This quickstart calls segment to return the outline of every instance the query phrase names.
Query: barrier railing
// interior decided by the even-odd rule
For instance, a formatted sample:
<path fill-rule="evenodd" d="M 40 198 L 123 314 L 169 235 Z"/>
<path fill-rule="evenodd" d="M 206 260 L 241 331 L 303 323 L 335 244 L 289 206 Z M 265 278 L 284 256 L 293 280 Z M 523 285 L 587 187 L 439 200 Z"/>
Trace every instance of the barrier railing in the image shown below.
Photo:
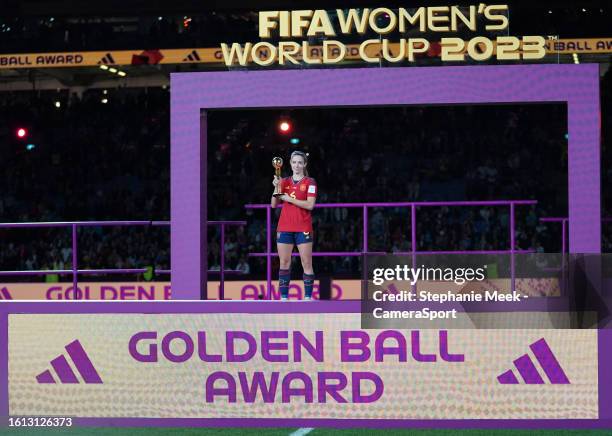
<path fill-rule="evenodd" d="M 415 255 L 420 254 L 424 255 L 433 254 L 498 254 L 507 253 L 511 254 L 511 290 L 515 290 L 515 264 L 513 254 L 530 252 L 534 250 L 516 250 L 515 231 L 515 206 L 532 205 L 538 204 L 536 200 L 501 200 L 499 201 L 449 201 L 427 202 L 377 202 L 355 203 L 328 203 L 316 204 L 314 208 L 361 208 L 363 216 L 363 230 L 362 249 L 358 252 L 313 252 L 313 256 L 341 257 L 350 256 L 361 256 L 375 254 L 386 254 L 378 252 L 368 252 L 368 210 L 374 207 L 393 208 L 404 207 L 410 208 L 411 236 L 411 252 L 395 254 L 413 254 L 413 264 L 416 260 Z M 509 206 L 509 232 L 510 246 L 509 250 L 451 251 L 418 251 L 417 246 L 416 212 L 419 207 L 476 207 L 479 206 Z M 267 261 L 266 272 L 267 292 L 268 299 L 272 293 L 272 277 L 271 264 L 272 258 L 279 255 L 272 251 L 272 226 L 271 212 L 272 208 L 270 204 L 247 204 L 245 209 L 266 209 L 266 252 L 249 253 L 249 256 L 260 257 L 266 257 Z M 292 257 L 299 256 L 299 253 L 292 253 Z"/>
<path fill-rule="evenodd" d="M 146 268 L 88 269 L 78 269 L 78 247 L 77 228 L 82 227 L 151 226 L 169 226 L 171 221 L 74 221 L 70 222 L 39 222 L 17 223 L 0 223 L 0 228 L 46 228 L 67 227 L 72 229 L 72 268 L 59 270 L 35 270 L 13 271 L 0 271 L 0 276 L 30 276 L 54 274 L 61 275 L 68 275 L 72 273 L 74 294 L 76 299 L 78 283 L 78 275 L 119 274 L 137 274 L 147 272 Z M 225 270 L 225 232 L 226 226 L 239 225 L 246 225 L 246 221 L 207 221 L 208 226 L 220 226 L 221 231 L 220 244 L 220 271 L 209 270 L 208 273 L 220 273 L 220 299 L 224 299 L 224 286 L 225 274 L 240 274 L 239 270 Z M 156 273 L 163 274 L 171 274 L 171 270 L 157 270 Z"/>
<path fill-rule="evenodd" d="M 544 217 L 540 218 L 540 222 L 553 222 L 562 224 L 562 237 L 561 235 L 562 243 L 562 253 L 567 253 L 567 234 L 569 219 L 568 217 Z M 612 222 L 612 217 L 603 217 L 601 222 Z"/>

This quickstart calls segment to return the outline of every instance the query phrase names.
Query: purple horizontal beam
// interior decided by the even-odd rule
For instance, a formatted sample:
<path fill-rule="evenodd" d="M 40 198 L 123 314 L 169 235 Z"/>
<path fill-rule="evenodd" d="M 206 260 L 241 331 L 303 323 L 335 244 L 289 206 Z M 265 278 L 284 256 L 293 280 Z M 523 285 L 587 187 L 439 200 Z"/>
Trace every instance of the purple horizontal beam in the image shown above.
<path fill-rule="evenodd" d="M 545 217 L 538 219 L 542 222 L 558 222 L 569 221 L 569 218 L 565 217 Z M 612 217 L 604 217 L 603 219 L 602 217 L 602 222 L 612 222 Z"/>
<path fill-rule="evenodd" d="M 82 227 L 90 226 L 94 226 L 98 227 L 103 226 L 121 226 L 144 225 L 151 225 L 151 221 L 76 221 L 72 222 L 35 222 L 13 223 L 0 223 L 0 228 L 21 228 L 50 227 L 69 227 L 74 225 Z"/>
<path fill-rule="evenodd" d="M 92 275 L 95 274 L 121 274 L 128 273 L 126 274 L 139 273 L 144 273 L 148 270 L 144 268 L 137 268 L 135 269 L 90 269 L 78 270 L 77 272 L 80 274 Z"/>
<path fill-rule="evenodd" d="M 227 274 L 243 274 L 243 271 L 239 270 L 225 270 L 224 273 Z M 155 272 L 159 274 L 171 274 L 171 270 L 156 270 Z M 210 274 L 219 273 L 220 273 L 220 270 L 208 270 L 207 272 Z"/>
<path fill-rule="evenodd" d="M 374 255 L 384 255 L 388 253 L 382 252 L 370 252 L 366 253 L 358 252 L 313 252 L 311 256 L 325 257 L 323 256 L 334 257 L 339 257 L 362 256 L 363 254 Z M 249 257 L 265 257 L 269 254 L 272 256 L 278 256 L 278 254 L 274 252 L 271 253 L 260 252 L 256 253 L 249 253 Z M 295 252 L 291 254 L 296 258 L 300 254 Z"/>
<path fill-rule="evenodd" d="M 62 275 L 67 274 L 73 274 L 73 270 L 30 270 L 26 271 L 0 271 L 0 276 L 22 276 L 35 275 L 58 274 Z"/>
<path fill-rule="evenodd" d="M 372 255 L 412 255 L 412 252 L 396 252 L 392 253 L 382 252 L 369 252 L 365 253 L 359 252 L 313 252 L 312 255 L 315 256 L 343 257 L 348 256 L 362 256 L 363 254 Z M 453 254 L 500 254 L 510 254 L 511 250 L 493 250 L 489 251 L 483 250 L 478 251 L 417 251 L 416 254 L 419 255 Z M 249 256 L 254 257 L 265 257 L 269 253 L 261 252 L 249 253 Z M 515 250 L 514 254 L 526 254 L 535 253 L 535 250 Z M 271 256 L 278 256 L 278 254 L 272 251 Z M 299 253 L 292 253 L 293 256 L 299 256 Z"/>
<path fill-rule="evenodd" d="M 207 221 L 207 224 L 210 225 L 222 225 L 220 224 L 229 225 L 245 225 L 248 223 L 245 221 Z"/>
<path fill-rule="evenodd" d="M 73 274 L 74 270 L 27 270 L 25 271 L 0 271 L 0 276 L 19 276 L 42 275 L 53 274 L 64 275 Z M 143 273 L 147 271 L 146 269 L 143 268 L 139 269 L 89 269 L 77 270 L 77 273 L 89 275 L 98 274 L 106 274 Z"/>
<path fill-rule="evenodd" d="M 168 226 L 170 225 L 170 221 L 151 221 L 151 225 L 156 226 Z"/>
<path fill-rule="evenodd" d="M 509 254 L 513 252 L 509 250 L 478 250 L 468 251 L 464 250 L 436 251 L 416 251 L 417 255 L 425 255 L 448 254 L 487 254 Z M 535 253 L 535 250 L 531 249 L 532 250 L 514 250 L 514 254 L 522 254 Z M 411 255 L 415 253 L 411 252 L 395 252 L 389 254 L 396 255 Z"/>
<path fill-rule="evenodd" d="M 413 205 L 417 207 L 429 207 L 452 206 L 507 206 L 511 204 L 520 205 L 533 205 L 537 204 L 537 200 L 500 200 L 498 201 L 453 201 L 431 202 L 391 202 L 351 203 L 328 203 L 316 204 L 314 208 L 336 208 L 340 207 L 349 208 L 374 207 L 409 207 Z M 265 209 L 272 206 L 269 204 L 247 204 L 244 208 L 251 209 Z"/>

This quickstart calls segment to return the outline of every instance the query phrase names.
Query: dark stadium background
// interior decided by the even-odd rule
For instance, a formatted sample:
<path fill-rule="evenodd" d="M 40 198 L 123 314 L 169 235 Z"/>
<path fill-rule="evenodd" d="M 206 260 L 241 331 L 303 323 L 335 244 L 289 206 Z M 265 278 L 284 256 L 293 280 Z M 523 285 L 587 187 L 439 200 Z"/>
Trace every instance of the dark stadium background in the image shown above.
<path fill-rule="evenodd" d="M 261 274 L 263 265 L 245 256 L 249 250 L 262 251 L 261 221 L 245 213 L 240 204 L 268 201 L 272 171 L 270 157 L 301 147 L 311 153 L 311 172 L 321 186 L 322 201 L 536 198 L 539 206 L 521 210 L 518 245 L 552 253 L 560 250 L 559 229 L 539 226 L 538 217 L 567 214 L 566 108 L 562 105 L 518 105 L 347 109 L 304 111 L 230 111 L 211 114 L 209 157 L 209 219 L 249 219 L 248 228 L 230 232 L 226 246 L 230 268 L 244 259 L 252 276 Z M 126 66 L 128 80 L 110 76 L 96 67 L 0 70 L 0 221 L 7 222 L 91 220 L 169 220 L 169 172 L 169 73 L 224 69 L 203 64 Z M 297 1 L 116 1 L 4 0 L 0 6 L 0 53 L 28 53 L 100 50 L 218 47 L 221 42 L 257 41 L 257 9 L 296 9 Z M 546 0 L 537 2 L 510 2 L 512 35 L 557 35 L 561 38 L 611 37 L 611 4 L 601 1 Z M 169 270 L 169 230 L 137 228 L 81 229 L 79 264 L 85 268 L 122 268 L 150 266 Z M 507 243 L 503 215 L 496 210 L 476 209 L 463 216 L 440 208 L 426 212 L 419 248 L 494 248 Z M 71 265 L 70 233 L 62 229 L 0 230 L 0 270 L 70 269 Z M 601 64 L 602 144 L 602 216 L 612 216 L 612 75 L 609 54 L 583 56 L 582 61 Z M 388 251 L 407 249 L 401 237 L 407 218 L 399 210 L 383 216 L 372 210 L 372 246 Z M 127 429 L 61 430 L 61 434 L 289 434 L 297 429 Z M 336 233 L 333 224 L 347 217 L 321 213 L 317 241 L 323 247 L 357 248 L 359 221 Z M 578 434 L 611 434 L 607 431 L 560 431 L 465 430 L 469 435 Z M 290 116 L 296 130 L 289 136 L 279 136 L 275 125 L 280 116 Z M 405 2 L 355 0 L 349 6 L 412 6 Z M 210 232 L 209 266 L 218 262 L 219 235 Z M 603 224 L 602 251 L 612 253 L 612 224 Z M 308 9 L 346 7 L 345 2 L 312 0 L 307 5 Z M 341 274 L 354 274 L 357 265 L 340 258 L 332 267 Z M 451 431 L 439 430 L 386 431 L 387 434 L 451 435 Z M 316 430 L 309 434 L 370 434 L 372 430 Z M 49 430 L 10 430 L 10 434 L 53 433 Z M 27 128 L 28 138 L 16 138 L 15 128 Z M 564 56 L 558 62 L 573 62 Z M 44 280 L 27 277 L 21 281 Z"/>

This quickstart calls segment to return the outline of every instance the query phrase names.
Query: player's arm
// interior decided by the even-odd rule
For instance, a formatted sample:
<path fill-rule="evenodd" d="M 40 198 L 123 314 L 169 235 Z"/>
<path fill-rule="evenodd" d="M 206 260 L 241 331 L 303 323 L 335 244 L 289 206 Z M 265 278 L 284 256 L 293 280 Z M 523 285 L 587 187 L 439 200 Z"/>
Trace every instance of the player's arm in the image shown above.
<path fill-rule="evenodd" d="M 308 210 L 313 210 L 316 202 L 316 197 L 308 197 L 307 200 L 301 200 L 295 199 L 291 197 L 288 195 L 284 194 L 284 195 L 280 197 L 281 200 L 286 202 L 291 203 L 301 208 Z"/>
<path fill-rule="evenodd" d="M 271 208 L 276 208 L 280 202 L 279 197 L 274 197 L 276 196 L 272 195 L 271 200 Z M 272 183 L 275 189 L 277 185 L 277 184 L 281 183 L 281 187 L 282 189 L 282 181 L 278 176 L 274 176 L 273 182 Z"/>
<path fill-rule="evenodd" d="M 316 184 L 313 183 L 308 186 L 307 195 L 307 200 L 299 200 L 289 196 L 285 194 L 280 199 L 287 202 L 291 203 L 299 207 L 310 211 L 313 210 L 316 202 L 317 189 Z"/>

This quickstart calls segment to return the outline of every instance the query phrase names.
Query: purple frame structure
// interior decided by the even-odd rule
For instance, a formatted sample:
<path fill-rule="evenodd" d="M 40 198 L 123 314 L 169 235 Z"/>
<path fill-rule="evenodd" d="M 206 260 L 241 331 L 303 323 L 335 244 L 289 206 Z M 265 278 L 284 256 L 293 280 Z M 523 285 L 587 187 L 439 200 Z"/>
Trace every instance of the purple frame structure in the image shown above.
<path fill-rule="evenodd" d="M 184 73 L 171 75 L 171 250 L 173 298 L 187 300 L 200 298 L 200 289 L 205 289 L 207 277 L 206 250 L 207 207 L 206 202 L 206 115 L 202 116 L 201 109 L 440 104 L 546 102 L 567 102 L 568 111 L 569 149 L 569 251 L 575 253 L 600 253 L 600 122 L 598 65 L 513 65 L 496 66 L 315 70 Z M 74 420 L 76 425 L 103 426 L 258 426 L 464 428 L 612 428 L 612 360 L 612 329 L 598 330 L 599 402 L 599 419 L 571 420 L 556 419 L 478 420 L 270 419 L 93 418 L 81 417 Z M 317 304 L 269 302 L 185 302 L 0 302 L 0 417 L 9 416 L 8 370 L 9 318 L 12 313 L 158 314 L 181 313 L 319 313 L 323 318 L 328 313 L 352 313 L 360 311 L 360 302 L 321 302 Z"/>
<path fill-rule="evenodd" d="M 598 64 L 575 65 L 527 65 L 395 68 L 322 69 L 184 73 L 171 74 L 171 252 L 173 297 L 179 299 L 200 299 L 207 282 L 206 249 L 207 191 L 206 169 L 207 163 L 207 109 L 272 108 L 297 108 L 331 106 L 373 106 L 445 104 L 566 103 L 568 110 L 568 139 L 569 251 L 575 253 L 599 253 L 601 228 L 600 215 L 600 117 Z"/>
<path fill-rule="evenodd" d="M 411 255 L 413 268 L 416 266 L 416 255 L 445 254 L 501 254 L 506 253 L 511 255 L 511 291 L 515 290 L 515 263 L 514 254 L 534 252 L 531 250 L 517 250 L 515 240 L 515 206 L 537 204 L 537 200 L 500 200 L 498 201 L 449 201 L 427 202 L 363 203 L 330 203 L 316 204 L 314 208 L 353 208 L 362 209 L 363 228 L 362 233 L 362 250 L 357 252 L 313 252 L 312 256 L 340 257 L 349 256 L 384 255 L 385 253 L 370 252 L 368 245 L 368 210 L 375 207 L 402 207 L 409 208 L 410 212 L 411 233 L 410 242 L 411 251 L 404 253 L 394 253 L 398 255 Z M 445 251 L 440 250 L 432 251 L 420 251 L 417 247 L 417 221 L 416 217 L 417 207 L 445 207 L 509 206 L 509 237 L 510 245 L 507 250 L 475 250 L 467 251 L 463 250 Z M 271 295 L 272 283 L 271 258 L 279 255 L 272 251 L 271 204 L 246 204 L 245 209 L 262 209 L 266 211 L 266 252 L 250 253 L 250 257 L 266 257 L 266 271 L 267 295 L 269 300 Z M 367 280 L 366 273 L 363 271 L 363 280 Z M 219 287 L 223 288 L 224 284 L 222 280 Z M 298 255 L 295 251 L 292 255 L 297 257 Z"/>

